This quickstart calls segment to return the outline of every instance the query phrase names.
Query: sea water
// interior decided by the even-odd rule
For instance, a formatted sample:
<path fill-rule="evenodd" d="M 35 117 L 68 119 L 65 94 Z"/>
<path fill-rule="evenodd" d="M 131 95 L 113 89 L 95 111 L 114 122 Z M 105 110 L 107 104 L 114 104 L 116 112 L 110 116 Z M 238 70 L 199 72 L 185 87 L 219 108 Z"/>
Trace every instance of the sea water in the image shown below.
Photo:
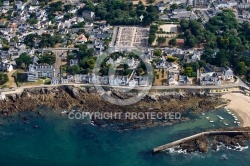
<path fill-rule="evenodd" d="M 219 151 L 214 152 L 210 149 L 208 153 L 204 154 L 198 152 L 190 154 L 174 152 L 161 152 L 156 154 L 152 154 L 152 148 L 159 146 L 184 137 L 210 129 L 225 127 L 224 123 L 216 115 L 222 116 L 229 126 L 237 126 L 233 123 L 235 119 L 223 109 L 215 111 L 206 112 L 205 115 L 199 114 L 189 115 L 191 121 L 183 122 L 170 126 L 159 126 L 133 130 L 117 130 L 113 127 L 101 127 L 95 126 L 87 121 L 81 120 L 70 120 L 67 115 L 61 116 L 54 112 L 47 110 L 43 110 L 43 116 L 39 116 L 34 113 L 22 113 L 22 115 L 28 117 L 29 120 L 27 124 L 21 119 L 18 118 L 18 114 L 11 118 L 0 118 L 0 123 L 4 123 L 0 128 L 0 166 L 25 165 L 63 165 L 100 166 L 166 166 L 182 166 L 186 165 L 199 166 L 219 166 L 223 165 L 232 166 L 250 166 L 250 149 L 245 149 L 241 151 L 230 150 L 222 146 Z M 222 154 L 226 154 L 229 160 L 221 160 Z M 213 123 L 209 122 L 206 117 L 212 119 Z M 34 126 L 39 126 L 39 128 L 34 128 Z"/>

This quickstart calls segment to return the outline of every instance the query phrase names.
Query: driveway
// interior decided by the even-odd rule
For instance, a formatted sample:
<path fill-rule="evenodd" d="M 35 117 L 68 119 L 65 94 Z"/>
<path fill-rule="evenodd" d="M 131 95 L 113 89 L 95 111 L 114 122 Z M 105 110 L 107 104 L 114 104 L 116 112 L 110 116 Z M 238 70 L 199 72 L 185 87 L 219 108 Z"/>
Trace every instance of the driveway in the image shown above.
<path fill-rule="evenodd" d="M 59 78 L 61 63 L 61 57 L 62 51 L 55 51 L 56 60 L 55 65 L 55 77 L 58 78 Z"/>

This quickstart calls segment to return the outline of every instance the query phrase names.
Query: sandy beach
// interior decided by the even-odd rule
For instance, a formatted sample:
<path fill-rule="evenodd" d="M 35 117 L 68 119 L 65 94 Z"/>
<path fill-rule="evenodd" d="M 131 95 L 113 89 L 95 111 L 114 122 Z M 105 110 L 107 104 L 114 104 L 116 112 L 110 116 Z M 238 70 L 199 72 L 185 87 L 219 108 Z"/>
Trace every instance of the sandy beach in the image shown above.
<path fill-rule="evenodd" d="M 241 126 L 245 127 L 250 126 L 250 97 L 245 95 L 241 93 L 228 93 L 223 95 L 222 98 L 231 100 L 230 104 L 226 107 L 230 110 L 236 113 L 238 116 L 243 122 L 243 124 Z"/>

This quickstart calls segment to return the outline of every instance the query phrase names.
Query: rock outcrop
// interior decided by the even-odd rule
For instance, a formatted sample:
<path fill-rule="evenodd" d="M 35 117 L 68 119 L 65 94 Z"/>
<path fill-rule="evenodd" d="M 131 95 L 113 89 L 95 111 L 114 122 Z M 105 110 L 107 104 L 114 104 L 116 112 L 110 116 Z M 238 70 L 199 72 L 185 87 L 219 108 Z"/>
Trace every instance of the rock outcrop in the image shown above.
<path fill-rule="evenodd" d="M 209 136 L 202 136 L 197 138 L 180 144 L 181 145 L 177 147 L 176 150 L 181 150 L 179 149 L 185 150 L 189 153 L 196 152 L 200 152 L 204 153 L 208 152 L 209 148 L 209 145 L 212 144 L 212 150 L 217 151 L 218 147 L 219 146 L 223 145 L 232 149 L 238 150 L 239 146 L 246 146 L 245 142 L 250 140 L 250 133 L 245 133 L 239 134 L 240 133 L 236 133 L 234 134 L 219 135 Z M 248 131 L 250 132 L 250 128 L 248 127 L 244 127 L 246 128 L 234 128 L 220 129 L 218 130 L 229 131 Z M 209 141 L 209 140 L 212 140 L 210 144 Z"/>
<path fill-rule="evenodd" d="M 97 93 L 95 87 L 85 87 L 63 86 L 59 87 L 51 88 L 39 88 L 27 89 L 22 93 L 7 96 L 6 101 L 0 101 L 0 114 L 9 115 L 19 111 L 37 111 L 37 107 L 45 106 L 50 109 L 55 110 L 69 110 L 77 109 L 90 112 L 106 112 L 104 111 L 113 112 L 127 112 L 131 111 L 135 112 L 139 111 L 143 112 L 148 111 L 159 112 L 179 112 L 181 113 L 187 110 L 201 111 L 214 108 L 217 104 L 218 106 L 222 102 L 215 97 L 206 98 L 204 95 L 180 92 L 182 93 L 175 92 L 151 91 L 140 101 L 135 104 L 124 106 L 112 104 L 105 100 L 104 95 L 113 97 L 119 99 L 125 99 L 136 95 L 139 91 L 123 92 L 124 91 L 105 89 L 107 92 L 101 95 Z M 122 123 L 132 123 L 132 128 L 136 128 L 152 126 L 161 124 L 168 125 L 179 121 L 169 120 L 165 120 L 159 121 L 148 119 L 144 121 L 135 119 L 131 120 L 121 119 L 116 121 Z M 104 123 L 112 122 L 115 120 L 106 120 Z M 185 116 L 180 120 L 188 120 Z M 103 123 L 97 119 L 96 122 Z"/>

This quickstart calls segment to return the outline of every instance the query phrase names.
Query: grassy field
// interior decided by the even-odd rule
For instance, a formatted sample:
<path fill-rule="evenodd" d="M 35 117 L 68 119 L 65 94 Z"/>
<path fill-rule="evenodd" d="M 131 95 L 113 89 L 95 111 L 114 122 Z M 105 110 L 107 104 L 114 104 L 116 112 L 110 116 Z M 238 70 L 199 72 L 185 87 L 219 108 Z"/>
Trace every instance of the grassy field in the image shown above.
<path fill-rule="evenodd" d="M 38 81 L 36 82 L 27 82 L 27 74 L 22 70 L 18 70 L 14 73 L 13 73 L 12 77 L 13 75 L 13 79 L 15 75 L 16 77 L 16 79 L 18 86 L 27 86 L 38 85 L 42 85 L 46 83 L 50 82 L 50 80 L 44 79 L 38 79 Z"/>
<path fill-rule="evenodd" d="M 5 85 L 8 81 L 8 78 L 7 74 L 3 73 L 0 73 L 0 88 L 6 88 L 9 86 Z"/>
<path fill-rule="evenodd" d="M 14 77 L 12 77 L 13 73 L 14 73 L 17 71 L 15 70 L 12 71 L 7 73 L 8 80 L 9 81 L 4 84 L 6 87 L 13 87 L 13 88 L 17 87 L 16 83 L 15 82 Z"/>

